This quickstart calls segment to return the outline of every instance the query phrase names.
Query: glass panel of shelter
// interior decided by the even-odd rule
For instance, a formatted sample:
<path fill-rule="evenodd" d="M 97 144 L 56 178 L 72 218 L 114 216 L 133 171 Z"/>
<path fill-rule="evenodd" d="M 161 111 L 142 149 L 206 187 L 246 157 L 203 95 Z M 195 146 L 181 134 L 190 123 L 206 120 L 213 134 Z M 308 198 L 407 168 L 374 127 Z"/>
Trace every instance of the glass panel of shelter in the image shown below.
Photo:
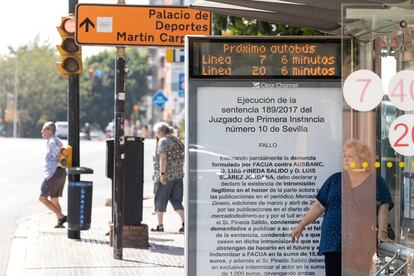
<path fill-rule="evenodd" d="M 361 146 L 349 147 L 349 143 L 357 141 L 369 148 L 375 159 L 370 160 L 357 160 L 355 165 L 345 157 L 344 162 L 342 189 L 342 253 L 343 275 L 379 275 L 391 275 L 399 270 L 404 275 L 411 275 L 412 260 L 410 256 L 414 250 L 414 182 L 413 178 L 414 166 L 413 157 L 400 155 L 394 150 L 389 141 L 389 130 L 394 120 L 401 115 L 412 113 L 398 109 L 390 100 L 388 86 L 391 78 L 401 70 L 414 70 L 414 24 L 413 7 L 392 5 L 342 5 L 342 24 L 343 46 L 342 56 L 343 64 L 343 82 L 352 73 L 362 69 L 372 70 L 381 78 L 383 84 L 384 98 L 374 110 L 362 112 L 355 110 L 344 101 L 343 118 L 344 154 L 354 154 L 360 159 L 364 157 L 369 159 L 369 155 L 361 153 Z M 386 185 L 385 193 L 389 192 L 394 206 L 388 213 L 387 230 L 377 224 L 373 225 L 373 221 L 378 221 L 380 206 L 388 203 L 384 200 L 382 180 Z M 356 191 L 366 182 L 359 183 L 350 179 L 364 179 L 354 175 L 358 173 L 367 175 L 371 168 L 375 184 L 369 188 L 359 190 L 365 192 L 366 196 L 356 196 Z M 391 227 L 395 234 L 392 241 L 378 243 L 378 238 L 382 230 L 386 230 L 388 238 L 392 238 Z M 369 221 L 369 225 L 355 224 L 355 218 L 359 216 L 361 220 Z M 358 242 L 362 242 L 362 252 L 355 254 Z M 358 214 L 358 206 L 366 208 L 362 214 Z M 373 251 L 378 253 L 373 256 L 371 266 L 369 257 Z M 355 199 L 368 199 L 365 205 Z M 364 168 L 363 162 L 373 163 Z"/>

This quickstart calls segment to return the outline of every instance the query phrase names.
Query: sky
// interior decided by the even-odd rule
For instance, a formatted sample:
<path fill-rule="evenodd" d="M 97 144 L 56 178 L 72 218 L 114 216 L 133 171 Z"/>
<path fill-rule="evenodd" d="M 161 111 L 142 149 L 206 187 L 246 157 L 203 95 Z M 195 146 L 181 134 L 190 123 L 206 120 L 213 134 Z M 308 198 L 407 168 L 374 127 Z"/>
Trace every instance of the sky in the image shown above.
<path fill-rule="evenodd" d="M 15 48 L 34 40 L 38 35 L 41 41 L 46 41 L 52 45 L 59 45 L 61 40 L 57 31 L 56 26 L 60 24 L 61 16 L 68 15 L 68 0 L 12 0 L 8 1 L 2 0 L 2 6 L 0 18 L 0 31 L 1 35 L 0 42 L 0 55 L 5 55 L 9 53 L 8 48 L 10 46 Z M 83 56 L 89 56 L 105 49 L 104 47 L 88 46 L 82 48 Z M 117 0 L 97 0 L 91 1 L 80 0 L 79 3 L 93 3 L 116 4 Z M 126 0 L 126 4 L 148 4 L 148 0 Z"/>

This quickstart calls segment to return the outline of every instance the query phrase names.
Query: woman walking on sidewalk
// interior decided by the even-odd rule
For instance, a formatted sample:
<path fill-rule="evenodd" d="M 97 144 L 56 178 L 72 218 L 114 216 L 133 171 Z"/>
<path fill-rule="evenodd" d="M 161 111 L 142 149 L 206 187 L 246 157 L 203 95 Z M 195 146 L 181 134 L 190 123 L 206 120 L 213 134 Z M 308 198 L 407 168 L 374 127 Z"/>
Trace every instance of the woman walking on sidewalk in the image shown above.
<path fill-rule="evenodd" d="M 184 160 L 184 146 L 181 141 L 172 135 L 173 131 L 166 123 L 160 122 L 154 126 L 154 131 L 158 140 L 154 160 L 154 186 L 155 197 L 154 201 L 155 205 L 155 211 L 157 215 L 158 223 L 156 228 L 151 229 L 151 231 L 158 232 L 164 232 L 163 218 L 168 201 L 170 201 L 174 209 L 179 215 L 183 226 L 179 229 L 179 233 L 184 233 L 184 208 L 182 203 L 183 201 L 183 180 L 184 174 L 183 170 Z"/>

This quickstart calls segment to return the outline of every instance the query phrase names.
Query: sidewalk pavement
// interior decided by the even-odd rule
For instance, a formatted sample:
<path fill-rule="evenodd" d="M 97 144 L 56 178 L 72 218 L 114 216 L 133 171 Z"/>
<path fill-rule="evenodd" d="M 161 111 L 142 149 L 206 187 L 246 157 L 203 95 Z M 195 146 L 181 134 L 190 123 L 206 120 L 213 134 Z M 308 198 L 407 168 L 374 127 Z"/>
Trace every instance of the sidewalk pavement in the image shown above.
<path fill-rule="evenodd" d="M 55 216 L 50 213 L 39 214 L 29 218 L 18 225 L 12 243 L 9 265 L 6 276 L 69 275 L 97 275 L 102 276 L 111 275 L 184 276 L 184 234 L 177 234 L 181 223 L 177 215 L 169 205 L 165 215 L 164 222 L 166 233 L 149 233 L 150 249 L 124 249 L 122 261 L 113 259 L 113 248 L 109 246 L 109 236 L 104 235 L 109 231 L 109 222 L 111 218 L 111 207 L 93 207 L 91 230 L 81 232 L 81 241 L 67 239 L 67 229 L 53 229 L 56 222 Z M 144 201 L 143 222 L 151 228 L 157 224 L 156 217 L 153 213 L 153 197 Z"/>

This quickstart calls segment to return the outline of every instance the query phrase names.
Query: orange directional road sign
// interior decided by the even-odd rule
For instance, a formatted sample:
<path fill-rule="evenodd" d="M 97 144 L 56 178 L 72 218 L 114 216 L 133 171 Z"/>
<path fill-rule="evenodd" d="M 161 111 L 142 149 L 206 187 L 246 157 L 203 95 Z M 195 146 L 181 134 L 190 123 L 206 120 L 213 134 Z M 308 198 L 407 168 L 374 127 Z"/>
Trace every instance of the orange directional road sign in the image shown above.
<path fill-rule="evenodd" d="M 184 35 L 209 35 L 211 31 L 211 15 L 209 12 L 193 10 L 185 7 L 157 6 L 106 5 L 96 4 L 78 4 L 76 12 L 76 40 L 79 45 L 110 45 L 117 46 L 121 45 L 144 46 L 157 46 L 180 47 L 184 45 Z"/>

